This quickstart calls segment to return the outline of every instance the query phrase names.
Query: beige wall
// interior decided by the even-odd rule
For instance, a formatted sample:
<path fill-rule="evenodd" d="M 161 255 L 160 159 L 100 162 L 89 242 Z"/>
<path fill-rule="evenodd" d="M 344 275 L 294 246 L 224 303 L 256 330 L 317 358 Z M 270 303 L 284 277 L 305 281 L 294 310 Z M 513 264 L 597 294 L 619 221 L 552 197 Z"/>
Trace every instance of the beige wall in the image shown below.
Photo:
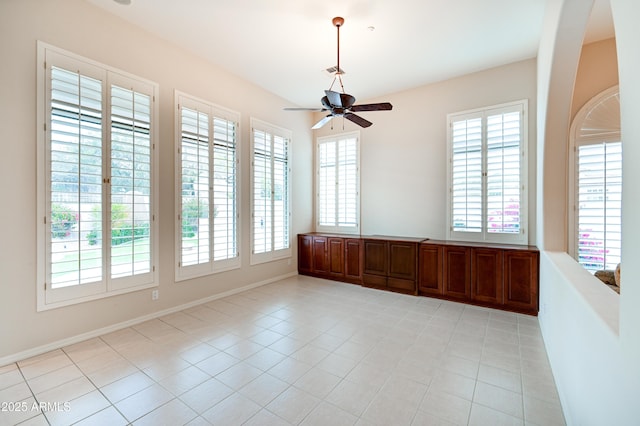
<path fill-rule="evenodd" d="M 596 95 L 609 88 L 618 84 L 618 68 L 615 37 L 585 45 L 582 48 L 576 76 L 571 109 L 571 119 L 573 119 L 578 111 L 592 98 Z"/>
<path fill-rule="evenodd" d="M 3 0 L 0 4 L 0 55 L 3 59 L 0 69 L 0 147 L 0 186 L 3 199 L 0 220 L 3 225 L 0 249 L 0 364 L 16 354 L 26 354 L 45 345 L 231 290 L 296 272 L 295 251 L 291 263 L 285 260 L 254 266 L 249 266 L 249 118 L 253 116 L 293 131 L 293 234 L 311 229 L 312 173 L 308 166 L 312 161 L 310 117 L 281 111 L 287 102 L 143 31 L 81 0 Z M 159 301 L 151 302 L 150 290 L 137 292 L 43 312 L 36 312 L 36 120 L 36 43 L 37 39 L 158 83 L 160 87 L 159 104 L 159 186 L 160 267 Z M 241 113 L 241 269 L 178 283 L 174 282 L 174 93 L 176 89 L 237 111 Z"/>
<path fill-rule="evenodd" d="M 528 98 L 529 128 L 529 228 L 530 244 L 535 244 L 536 222 L 535 217 L 536 61 L 531 59 L 382 97 L 378 99 L 358 100 L 355 104 L 388 101 L 393 104 L 393 111 L 360 113 L 364 117 L 373 122 L 373 126 L 361 130 L 361 218 L 363 234 L 404 235 L 446 239 L 446 193 L 447 189 L 446 160 L 446 114 Z M 315 133 L 315 137 L 361 129 L 345 119 L 338 118 L 333 120 L 333 130 L 330 123 Z M 348 92 L 348 80 L 344 81 Z M 323 115 L 317 114 L 316 121 Z"/>

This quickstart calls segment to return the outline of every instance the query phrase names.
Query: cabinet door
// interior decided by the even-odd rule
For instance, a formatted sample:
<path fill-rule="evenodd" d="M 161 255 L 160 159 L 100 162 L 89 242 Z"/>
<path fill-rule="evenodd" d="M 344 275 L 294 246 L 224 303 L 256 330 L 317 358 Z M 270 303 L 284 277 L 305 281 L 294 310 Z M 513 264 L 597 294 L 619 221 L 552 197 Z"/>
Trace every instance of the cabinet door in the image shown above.
<path fill-rule="evenodd" d="M 501 249 L 473 248 L 471 254 L 472 263 L 471 298 L 475 301 L 497 305 L 503 304 L 503 258 Z"/>
<path fill-rule="evenodd" d="M 416 243 L 412 243 L 389 241 L 389 272 L 388 274 L 390 277 L 415 281 L 416 277 L 416 267 L 417 245 Z"/>
<path fill-rule="evenodd" d="M 312 264 L 313 260 L 313 237 L 309 235 L 298 235 L 298 272 L 301 274 L 307 274 L 312 272 L 313 266 Z"/>
<path fill-rule="evenodd" d="M 507 250 L 504 252 L 505 272 L 504 305 L 511 308 L 532 313 L 538 313 L 538 284 L 539 253 L 532 251 Z"/>
<path fill-rule="evenodd" d="M 345 239 L 345 277 L 351 281 L 360 283 L 362 277 L 362 245 L 360 239 Z"/>
<path fill-rule="evenodd" d="M 328 242 L 326 237 L 313 236 L 313 267 L 314 273 L 319 274 L 328 274 L 329 270 L 328 259 L 328 249 L 327 244 Z"/>
<path fill-rule="evenodd" d="M 443 247 L 435 245 L 421 244 L 419 251 L 419 258 L 418 289 L 421 293 L 443 295 Z"/>
<path fill-rule="evenodd" d="M 333 277 L 340 278 L 344 277 L 344 241 L 342 238 L 332 237 L 328 239 L 328 258 L 329 274 Z"/>
<path fill-rule="evenodd" d="M 364 274 L 371 274 L 387 276 L 388 270 L 387 241 L 369 240 L 364 240 Z"/>
<path fill-rule="evenodd" d="M 416 293 L 417 261 L 417 243 L 389 241 L 388 247 L 389 253 L 389 259 L 388 264 L 389 268 L 387 286 L 391 289 L 411 293 Z"/>
<path fill-rule="evenodd" d="M 363 262 L 364 263 L 362 284 L 366 286 L 383 289 L 387 289 L 388 257 L 388 245 L 386 241 L 374 240 L 364 240 L 363 245 Z"/>
<path fill-rule="evenodd" d="M 445 247 L 444 252 L 444 273 L 443 288 L 445 296 L 467 300 L 470 299 L 470 249 L 466 247 L 455 247 Z"/>

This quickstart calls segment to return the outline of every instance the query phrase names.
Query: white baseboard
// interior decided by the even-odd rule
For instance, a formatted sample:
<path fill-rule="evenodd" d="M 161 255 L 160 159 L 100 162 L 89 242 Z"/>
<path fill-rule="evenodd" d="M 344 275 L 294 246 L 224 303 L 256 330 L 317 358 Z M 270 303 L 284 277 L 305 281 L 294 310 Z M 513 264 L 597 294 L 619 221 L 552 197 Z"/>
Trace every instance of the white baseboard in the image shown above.
<path fill-rule="evenodd" d="M 60 340 L 30 349 L 9 355 L 0 358 L 0 366 L 4 366 L 12 363 L 39 355 L 106 334 L 147 321 L 187 309 L 202 304 L 233 295 L 265 285 L 298 275 L 296 271 L 287 274 L 272 278 L 220 293 L 180 305 L 142 316 L 129 320 Z"/>

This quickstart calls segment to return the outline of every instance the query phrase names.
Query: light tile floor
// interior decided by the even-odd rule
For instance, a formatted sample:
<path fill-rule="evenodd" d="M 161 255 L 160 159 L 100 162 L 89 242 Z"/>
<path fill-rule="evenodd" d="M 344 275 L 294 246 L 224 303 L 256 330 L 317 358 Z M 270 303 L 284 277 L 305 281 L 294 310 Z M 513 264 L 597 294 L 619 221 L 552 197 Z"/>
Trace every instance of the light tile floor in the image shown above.
<path fill-rule="evenodd" d="M 564 425 L 564 419 L 542 339 L 537 318 L 422 297 L 408 296 L 313 278 L 298 276 L 188 309 L 0 368 L 0 425 L 26 424 L 31 425 L 206 425 L 422 425 Z"/>

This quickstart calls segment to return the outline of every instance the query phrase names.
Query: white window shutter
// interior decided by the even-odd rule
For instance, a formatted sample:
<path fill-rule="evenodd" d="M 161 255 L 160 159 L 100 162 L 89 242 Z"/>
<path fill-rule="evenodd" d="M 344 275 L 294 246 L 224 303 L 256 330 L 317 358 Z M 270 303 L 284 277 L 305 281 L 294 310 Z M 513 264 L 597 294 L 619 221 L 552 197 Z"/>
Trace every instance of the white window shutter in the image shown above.
<path fill-rule="evenodd" d="M 359 132 L 319 138 L 317 143 L 318 153 L 316 164 L 318 180 L 316 187 L 318 202 L 317 206 L 318 230 L 328 232 L 358 232 L 359 224 Z"/>
<path fill-rule="evenodd" d="M 593 271 L 604 269 L 614 270 L 621 259 L 621 237 L 622 169 L 622 142 L 617 142 L 582 145 L 578 147 L 577 194 L 577 231 L 578 261 L 587 269 Z"/>
<path fill-rule="evenodd" d="M 526 100 L 476 110 L 448 115 L 449 127 L 449 173 L 448 216 L 449 226 L 448 237 L 455 240 L 526 244 L 528 239 L 525 233 L 526 219 L 526 151 Z"/>
<path fill-rule="evenodd" d="M 127 277 L 151 272 L 152 265 L 150 232 L 151 226 L 152 151 L 151 140 L 151 96 L 118 86 L 111 85 L 111 162 L 110 166 L 111 180 L 111 278 Z"/>
<path fill-rule="evenodd" d="M 452 230 L 460 232 L 482 232 L 482 205 L 483 199 L 482 195 L 483 187 L 482 181 L 483 173 L 482 167 L 483 163 L 482 146 L 482 119 L 478 117 L 452 122 L 452 129 L 452 212 Z"/>
<path fill-rule="evenodd" d="M 182 106 L 181 111 L 181 201 L 180 223 L 181 243 L 181 267 L 206 263 L 210 261 L 210 171 L 211 173 L 209 134 L 210 122 L 208 113 Z"/>
<path fill-rule="evenodd" d="M 50 81 L 50 112 L 49 181 L 50 206 L 49 221 L 50 284 L 53 289 L 100 281 L 104 278 L 102 241 L 103 229 L 103 127 L 104 123 L 102 105 L 103 82 L 76 72 L 52 66 Z M 88 236 L 88 245 L 84 242 Z"/>

